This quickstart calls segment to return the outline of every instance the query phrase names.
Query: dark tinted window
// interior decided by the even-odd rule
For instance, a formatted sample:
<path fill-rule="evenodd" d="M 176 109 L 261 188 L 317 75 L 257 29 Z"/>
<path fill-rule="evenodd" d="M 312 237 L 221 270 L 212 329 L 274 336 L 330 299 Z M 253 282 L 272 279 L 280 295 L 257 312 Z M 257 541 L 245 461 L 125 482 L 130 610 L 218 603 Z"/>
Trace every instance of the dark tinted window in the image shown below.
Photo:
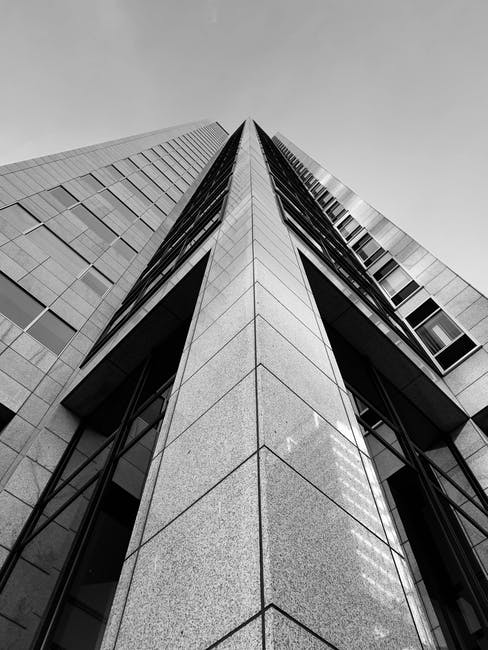
<path fill-rule="evenodd" d="M 113 248 L 119 253 L 127 260 L 132 260 L 135 255 L 138 252 L 130 246 L 122 239 L 118 239 L 113 245 Z"/>
<path fill-rule="evenodd" d="M 72 209 L 72 211 L 85 225 L 99 236 L 103 241 L 110 243 L 116 238 L 116 234 L 109 228 L 97 217 L 84 206 L 81 204 Z"/>
<path fill-rule="evenodd" d="M 24 328 L 35 318 L 39 315 L 44 308 L 44 305 L 35 299 L 29 294 L 5 276 L 0 273 L 0 311 L 11 320 L 22 328 Z"/>
<path fill-rule="evenodd" d="M 104 189 L 105 186 L 96 178 L 91 174 L 87 174 L 81 178 L 82 181 L 92 189 L 96 192 L 100 190 Z"/>
<path fill-rule="evenodd" d="M 54 188 L 49 191 L 50 196 L 54 197 L 62 206 L 68 208 L 77 203 L 79 201 L 71 194 L 61 186 L 57 186 L 59 187 Z"/>
<path fill-rule="evenodd" d="M 29 328 L 28 333 L 54 352 L 58 354 L 60 353 L 74 334 L 75 330 L 63 321 L 51 311 L 47 311 Z"/>
<path fill-rule="evenodd" d="M 20 232 L 22 232 L 38 224 L 40 222 L 19 204 L 15 204 L 0 210 L 0 220 L 4 220 L 11 226 L 15 228 Z"/>
<path fill-rule="evenodd" d="M 96 293 L 100 296 L 103 296 L 112 283 L 106 278 L 101 274 L 93 268 L 90 268 L 82 275 L 80 279 Z"/>

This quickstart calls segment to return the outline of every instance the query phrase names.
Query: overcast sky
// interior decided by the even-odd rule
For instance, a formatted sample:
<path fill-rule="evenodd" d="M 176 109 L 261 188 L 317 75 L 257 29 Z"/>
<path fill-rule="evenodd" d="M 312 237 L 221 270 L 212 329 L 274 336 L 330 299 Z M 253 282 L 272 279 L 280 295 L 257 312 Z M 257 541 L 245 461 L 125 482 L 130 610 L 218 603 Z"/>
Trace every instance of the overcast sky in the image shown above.
<path fill-rule="evenodd" d="M 219 120 L 230 132 L 247 116 L 252 116 L 271 134 L 280 131 L 482 291 L 488 294 L 487 251 L 488 127 L 488 0 L 0 0 L 1 31 L 0 48 L 0 164 L 208 117 Z"/>

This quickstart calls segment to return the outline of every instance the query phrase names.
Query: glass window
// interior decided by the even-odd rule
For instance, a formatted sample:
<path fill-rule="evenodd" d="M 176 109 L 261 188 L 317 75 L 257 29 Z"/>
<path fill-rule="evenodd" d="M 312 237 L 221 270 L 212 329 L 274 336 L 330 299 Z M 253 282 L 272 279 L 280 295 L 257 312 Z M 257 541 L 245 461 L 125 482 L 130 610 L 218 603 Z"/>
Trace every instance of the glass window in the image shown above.
<path fill-rule="evenodd" d="M 401 267 L 397 266 L 394 270 L 385 277 L 380 280 L 381 287 L 382 286 L 391 298 L 393 296 L 397 293 L 410 281 L 410 277 Z"/>
<path fill-rule="evenodd" d="M 55 260 L 65 269 L 77 276 L 90 264 L 60 239 L 44 226 L 41 226 L 24 235 L 31 241 L 37 245 L 42 250 Z"/>
<path fill-rule="evenodd" d="M 123 174 L 112 165 L 110 165 L 104 168 L 107 173 L 116 181 L 120 180 L 124 177 Z"/>
<path fill-rule="evenodd" d="M 20 232 L 22 232 L 30 228 L 39 224 L 40 222 L 19 204 L 14 204 L 0 210 L 0 219 L 5 219 L 9 225 L 15 228 Z"/>
<path fill-rule="evenodd" d="M 360 258 L 365 264 L 367 266 L 373 263 L 377 259 L 378 259 L 383 252 L 383 250 L 375 240 L 369 235 L 365 235 L 352 247 Z"/>
<path fill-rule="evenodd" d="M 80 279 L 98 295 L 103 296 L 113 283 L 109 280 L 95 269 L 96 268 L 91 267 L 82 275 Z"/>
<path fill-rule="evenodd" d="M 149 207 L 152 203 L 148 197 L 128 179 L 124 179 L 122 182 L 125 187 L 137 198 L 138 198 L 145 207 Z"/>
<path fill-rule="evenodd" d="M 114 242 L 113 247 L 117 252 L 121 254 L 124 258 L 130 261 L 136 255 L 137 251 L 130 246 L 122 239 L 118 239 L 118 240 Z"/>
<path fill-rule="evenodd" d="M 120 215 L 128 219 L 129 223 L 132 223 L 138 216 L 129 208 L 116 196 L 108 190 L 104 190 L 100 195 L 114 208 L 117 209 Z"/>
<path fill-rule="evenodd" d="M 157 196 L 161 195 L 162 191 L 161 187 L 154 182 L 144 171 L 140 173 L 144 176 L 144 180 L 147 185 L 148 186 L 153 189 L 153 190 Z"/>
<path fill-rule="evenodd" d="M 339 224 L 338 229 L 346 240 L 347 241 L 356 235 L 361 230 L 361 226 L 353 217 L 349 216 Z"/>
<path fill-rule="evenodd" d="M 19 326 L 24 328 L 38 316 L 45 309 L 44 305 L 35 299 L 28 293 L 4 275 L 0 274 L 0 312 Z"/>
<path fill-rule="evenodd" d="M 77 203 L 79 201 L 71 194 L 61 186 L 59 186 L 50 190 L 49 191 L 49 195 L 53 197 L 64 207 L 68 208 Z"/>
<path fill-rule="evenodd" d="M 444 312 L 439 311 L 416 329 L 416 331 L 431 353 L 435 354 L 450 344 L 462 334 L 461 330 Z"/>
<path fill-rule="evenodd" d="M 117 235 L 97 217 L 82 204 L 80 204 L 70 211 L 84 224 L 91 230 L 97 234 L 101 239 L 110 244 L 115 239 Z"/>
<path fill-rule="evenodd" d="M 81 182 L 82 181 L 92 189 L 96 192 L 100 191 L 100 190 L 104 189 L 105 186 L 96 178 L 91 174 L 88 174 L 80 178 Z"/>
<path fill-rule="evenodd" d="M 125 159 L 124 160 L 125 164 L 128 166 L 132 173 L 138 171 L 139 168 L 137 166 L 131 159 L 127 158 Z"/>
<path fill-rule="evenodd" d="M 29 328 L 28 333 L 44 345 L 57 354 L 61 352 L 74 334 L 75 330 L 57 316 L 52 311 L 47 311 Z"/>
<path fill-rule="evenodd" d="M 159 159 L 159 157 L 152 149 L 148 149 L 143 152 L 143 155 L 147 157 L 150 161 L 154 161 Z"/>

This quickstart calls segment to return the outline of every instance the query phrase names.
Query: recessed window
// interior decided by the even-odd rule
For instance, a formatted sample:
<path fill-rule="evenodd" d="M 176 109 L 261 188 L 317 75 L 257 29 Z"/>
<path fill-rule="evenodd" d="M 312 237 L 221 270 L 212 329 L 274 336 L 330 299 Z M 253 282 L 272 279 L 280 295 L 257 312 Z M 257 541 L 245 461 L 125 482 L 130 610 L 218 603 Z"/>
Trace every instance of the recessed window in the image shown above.
<path fill-rule="evenodd" d="M 414 330 L 441 367 L 445 370 L 467 354 L 471 350 L 477 346 L 462 330 L 432 299 L 428 299 L 408 316 L 406 318 L 407 322 L 412 326 Z"/>
<path fill-rule="evenodd" d="M 63 207 L 68 208 L 79 202 L 71 193 L 70 193 L 61 186 L 58 186 L 48 191 L 50 196 L 55 198 Z"/>
<path fill-rule="evenodd" d="M 70 211 L 85 225 L 99 236 L 104 242 L 111 243 L 118 236 L 97 217 L 82 204 L 80 204 Z"/>
<path fill-rule="evenodd" d="M 45 346 L 57 354 L 59 354 L 76 331 L 52 312 L 46 309 L 44 305 L 4 275 L 0 274 L 0 311 L 8 318 Z"/>
<path fill-rule="evenodd" d="M 409 275 L 403 268 L 399 266 L 395 260 L 391 259 L 373 275 L 391 299 L 394 304 L 398 305 L 409 297 L 419 286 Z"/>
<path fill-rule="evenodd" d="M 125 160 L 124 158 L 124 163 L 128 166 L 132 173 L 138 171 L 139 168 L 137 166 L 131 159 L 127 158 Z"/>
<path fill-rule="evenodd" d="M 104 167 L 105 171 L 109 174 L 114 181 L 118 181 L 122 179 L 124 177 L 123 174 L 112 165 L 108 165 L 110 166 Z"/>
<path fill-rule="evenodd" d="M 122 255 L 123 257 L 129 261 L 133 259 L 133 258 L 138 252 L 130 246 L 122 239 L 119 239 L 114 242 L 113 247 L 116 251 Z"/>
<path fill-rule="evenodd" d="M 353 249 L 367 267 L 375 261 L 382 255 L 384 251 L 376 241 L 369 234 L 362 236 L 359 241 L 354 244 Z"/>
<path fill-rule="evenodd" d="M 151 161 L 154 161 L 159 159 L 159 157 L 152 149 L 148 149 L 143 152 L 143 155 Z"/>
<path fill-rule="evenodd" d="M 57 354 L 61 352 L 74 334 L 75 330 L 57 316 L 52 311 L 46 311 L 28 330 L 29 334 Z"/>
<path fill-rule="evenodd" d="M 155 183 L 155 181 L 148 176 L 143 170 L 141 173 L 144 177 L 144 180 L 149 187 L 153 189 L 155 193 L 156 193 L 158 197 L 162 192 L 163 191 L 161 187 Z"/>
<path fill-rule="evenodd" d="M 361 227 L 359 224 L 352 216 L 348 216 L 339 224 L 338 229 L 341 233 L 344 238 L 348 241 L 361 231 Z"/>
<path fill-rule="evenodd" d="M 132 223 L 138 216 L 116 196 L 108 190 L 103 191 L 99 194 L 114 208 L 118 211 L 120 215 L 128 219 L 129 223 Z"/>
<path fill-rule="evenodd" d="M 90 267 L 80 278 L 83 282 L 99 296 L 103 296 L 112 285 L 112 282 L 94 268 Z"/>
<path fill-rule="evenodd" d="M 152 203 L 148 197 L 128 179 L 123 179 L 122 183 L 126 189 L 130 191 L 136 198 L 138 198 L 145 207 L 149 207 Z"/>
<path fill-rule="evenodd" d="M 55 235 L 45 226 L 41 226 L 24 235 L 56 261 L 62 267 L 76 276 L 88 267 L 89 263 Z"/>
<path fill-rule="evenodd" d="M 442 311 L 438 311 L 435 315 L 431 317 L 415 330 L 426 345 L 430 352 L 434 354 L 438 352 L 458 338 L 462 332 L 458 326 Z"/>
<path fill-rule="evenodd" d="M 37 219 L 21 206 L 21 205 L 17 203 L 0 210 L 0 219 L 5 219 L 9 225 L 15 228 L 20 232 L 22 232 L 39 224 L 39 220 Z"/>
<path fill-rule="evenodd" d="M 34 298 L 26 291 L 21 288 L 15 283 L 1 273 L 0 275 L 0 311 L 8 318 L 22 328 L 26 327 L 44 310 L 45 306 Z"/>
<path fill-rule="evenodd" d="M 96 178 L 91 174 L 87 174 L 79 179 L 83 182 L 89 187 L 96 192 L 100 191 L 100 190 L 104 189 L 105 186 Z"/>

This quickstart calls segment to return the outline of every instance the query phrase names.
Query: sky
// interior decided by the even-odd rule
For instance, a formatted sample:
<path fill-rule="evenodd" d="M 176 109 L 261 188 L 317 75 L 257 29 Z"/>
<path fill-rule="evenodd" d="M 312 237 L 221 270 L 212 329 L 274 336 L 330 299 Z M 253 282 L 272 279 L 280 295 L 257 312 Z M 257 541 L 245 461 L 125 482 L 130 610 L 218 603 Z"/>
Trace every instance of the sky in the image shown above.
<path fill-rule="evenodd" d="M 2 91 L 0 102 L 0 165 L 203 118 L 218 119 L 229 132 L 250 115 L 271 135 L 280 131 L 479 290 L 488 295 L 487 251 L 488 225 L 486 199 L 488 180 L 488 2 L 484 0 L 82 0 L 0 0 L 0 75 Z"/>

